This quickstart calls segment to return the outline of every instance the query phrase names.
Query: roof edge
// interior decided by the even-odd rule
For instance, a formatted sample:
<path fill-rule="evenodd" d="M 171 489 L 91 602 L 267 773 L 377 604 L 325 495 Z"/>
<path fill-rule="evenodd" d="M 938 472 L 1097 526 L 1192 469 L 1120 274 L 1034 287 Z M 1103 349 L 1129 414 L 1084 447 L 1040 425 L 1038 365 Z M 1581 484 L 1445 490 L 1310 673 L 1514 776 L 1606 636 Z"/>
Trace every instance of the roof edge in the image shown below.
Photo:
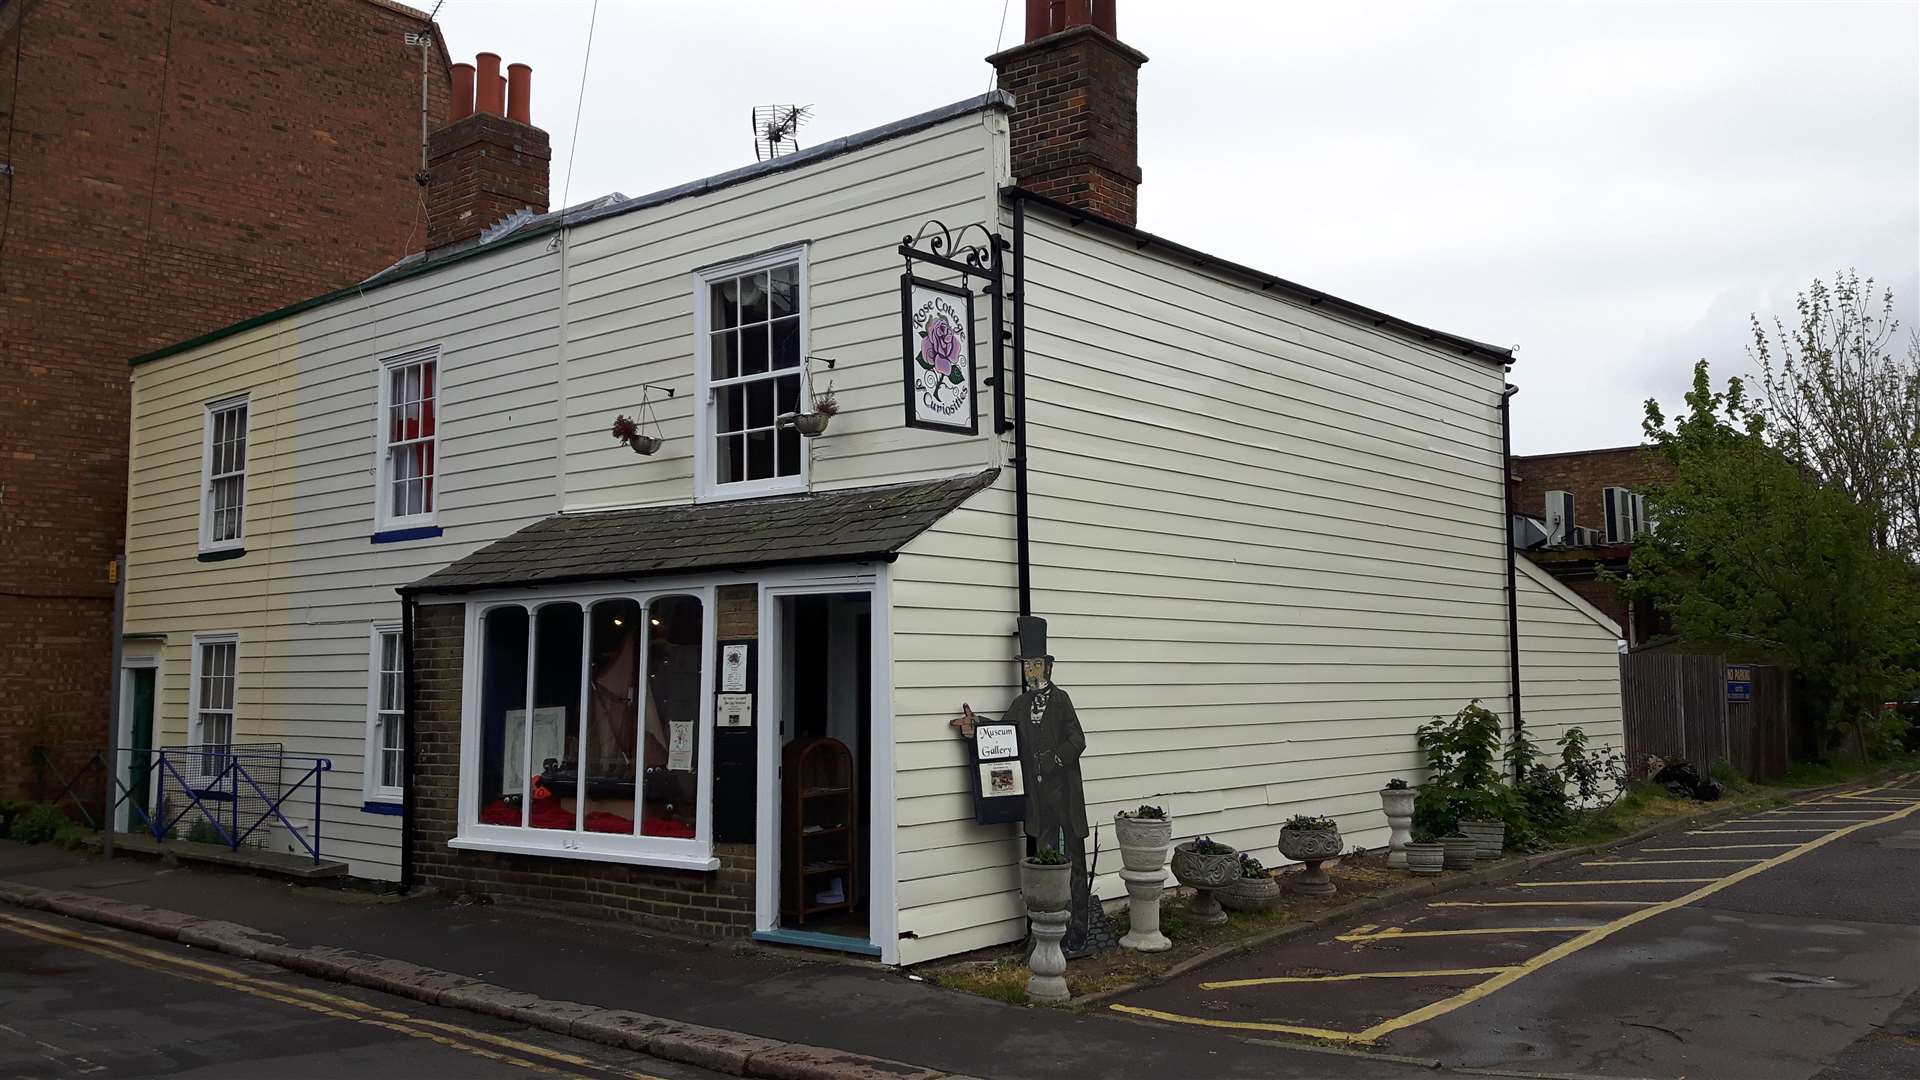
<path fill-rule="evenodd" d="M 741 167 L 606 206 L 593 205 L 602 200 L 590 200 L 585 209 L 544 215 L 496 240 L 409 264 L 395 264 L 364 280 L 256 315 L 232 324 L 132 357 L 127 366 L 136 367 L 178 354 L 332 302 L 388 285 L 488 252 L 515 246 L 565 228 L 713 192 L 765 176 L 801 168 L 973 113 L 990 110 L 1011 111 L 1015 105 L 1011 94 L 995 90 L 847 136 L 786 156 Z"/>
<path fill-rule="evenodd" d="M 1067 216 L 1074 224 L 1091 223 L 1131 239 L 1139 250 L 1157 246 L 1165 251 L 1258 283 L 1262 292 L 1278 292 L 1307 302 L 1312 307 L 1322 306 L 1426 342 L 1444 342 L 1463 354 L 1507 367 L 1517 362 L 1512 350 L 1412 322 L 1196 249 L 1129 225 L 1047 197 L 1015 184 L 1002 188 L 1003 195 Z"/>

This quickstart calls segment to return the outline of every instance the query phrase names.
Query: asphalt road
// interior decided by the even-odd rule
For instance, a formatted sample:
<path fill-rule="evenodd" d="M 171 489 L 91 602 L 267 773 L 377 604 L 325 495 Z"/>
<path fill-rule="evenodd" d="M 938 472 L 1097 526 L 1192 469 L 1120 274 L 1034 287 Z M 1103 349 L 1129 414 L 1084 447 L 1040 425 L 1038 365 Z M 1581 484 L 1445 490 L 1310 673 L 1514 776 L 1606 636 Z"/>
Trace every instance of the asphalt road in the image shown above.
<path fill-rule="evenodd" d="M 1322 1039 L 1459 1068 L 1542 1076 L 1827 1080 L 1920 1077 L 1920 780 L 1688 828 L 1608 853 L 1550 865 L 1511 885 L 1466 889 L 1376 912 L 1370 923 L 1294 939 L 1121 999 L 1114 1007 L 1137 1018 L 1246 1040 Z"/>
<path fill-rule="evenodd" d="M 609 1077 L 692 1080 L 720 1075 L 464 1012 L 445 1009 L 298 975 L 273 967 L 46 914 L 0 910 L 0 1077 L 173 1077 L 295 1080 L 310 1077 L 398 1078 Z"/>

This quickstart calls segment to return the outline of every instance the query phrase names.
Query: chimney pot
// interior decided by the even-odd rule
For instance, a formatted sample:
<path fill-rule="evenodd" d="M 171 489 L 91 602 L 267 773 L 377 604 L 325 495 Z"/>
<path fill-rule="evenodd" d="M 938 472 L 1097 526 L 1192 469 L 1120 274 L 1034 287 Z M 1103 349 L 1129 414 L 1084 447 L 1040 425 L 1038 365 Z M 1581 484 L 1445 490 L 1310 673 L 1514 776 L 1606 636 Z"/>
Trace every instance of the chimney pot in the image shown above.
<path fill-rule="evenodd" d="M 1117 36 L 1116 0 L 1027 0 L 1027 18 L 1026 41 L 1030 42 L 1046 36 L 1079 26 L 1091 26 L 1111 36 Z"/>
<path fill-rule="evenodd" d="M 504 116 L 504 92 L 505 82 L 501 75 L 501 59 L 499 55 L 491 52 L 482 52 L 477 55 L 475 112 Z"/>
<path fill-rule="evenodd" d="M 507 118 L 523 124 L 530 124 L 530 89 L 531 67 L 523 63 L 514 63 L 507 67 Z"/>
<path fill-rule="evenodd" d="M 460 120 L 472 114 L 475 100 L 475 69 L 472 64 L 458 63 L 451 66 L 452 80 L 452 91 L 449 106 L 449 122 Z"/>

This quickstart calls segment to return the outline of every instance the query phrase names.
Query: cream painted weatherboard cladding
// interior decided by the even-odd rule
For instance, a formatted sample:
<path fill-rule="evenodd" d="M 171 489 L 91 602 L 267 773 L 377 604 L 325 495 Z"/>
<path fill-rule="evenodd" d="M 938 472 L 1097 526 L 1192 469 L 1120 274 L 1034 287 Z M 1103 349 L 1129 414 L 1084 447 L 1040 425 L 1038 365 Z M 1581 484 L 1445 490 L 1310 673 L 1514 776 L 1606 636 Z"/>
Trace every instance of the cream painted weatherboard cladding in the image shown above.
<path fill-rule="evenodd" d="M 1619 656 L 1620 629 L 1614 622 L 1528 559 L 1515 560 L 1521 647 L 1523 721 L 1527 732 L 1542 748 L 1551 748 L 1568 727 L 1580 727 L 1596 747 L 1605 743 L 1624 749 Z"/>
<path fill-rule="evenodd" d="M 1350 842 L 1380 844 L 1387 834 L 1376 791 L 1393 775 L 1416 777 L 1415 727 L 1476 697 L 1506 713 L 1508 653 L 1500 417 L 1502 369 L 1265 294 L 1254 285 L 1146 251 L 1094 226 L 1075 228 L 1039 210 L 1027 213 L 1027 345 L 1033 609 L 1048 618 L 1060 684 L 1074 695 L 1090 745 L 1082 762 L 1089 816 L 1110 853 L 1112 813 L 1147 801 L 1166 804 L 1182 838 L 1205 833 L 1275 863 L 1278 823 L 1303 810 L 1335 816 Z M 973 826 L 961 747 L 943 723 L 963 700 L 997 710 L 1009 696 L 1005 612 L 1014 602 L 1014 568 L 998 562 L 1013 531 L 1011 480 L 1007 478 L 909 545 L 893 570 L 900 857 L 901 959 L 908 962 L 1017 938 L 1022 931 L 1014 864 L 1020 850 L 1014 829 Z M 1566 645 L 1591 672 L 1613 661 L 1612 641 L 1587 636 Z M 1116 897 L 1122 888 L 1104 857 L 1099 892 Z M 1618 721 L 1617 681 L 1612 715 L 1582 714 L 1591 730 Z M 1549 595 L 1535 617 L 1556 619 Z"/>
<path fill-rule="evenodd" d="M 899 427 L 898 283 L 900 239 L 928 219 L 990 220 L 1005 173 L 1005 116 L 992 108 L 961 114 L 800 167 L 586 222 L 528 242 L 511 244 L 353 294 L 134 368 L 126 632 L 165 635 L 155 736 L 157 746 L 185 741 L 191 635 L 214 630 L 240 633 L 236 742 L 279 742 L 287 753 L 330 757 L 322 830 L 325 851 L 362 877 L 398 878 L 400 818 L 363 811 L 369 740 L 369 632 L 401 617 L 395 589 L 527 524 L 563 510 L 691 501 L 694 363 L 693 274 L 698 268 L 781 247 L 805 246 L 811 293 L 809 352 L 837 359 L 831 377 L 842 406 L 830 440 L 808 441 L 814 490 L 978 471 L 998 461 L 997 442 Z M 375 545 L 378 407 L 383 362 L 439 348 L 435 536 Z M 204 406 L 243 393 L 250 395 L 244 556 L 216 563 L 198 560 Z M 667 442 L 656 456 L 641 459 L 607 435 L 614 416 L 638 406 L 644 381 L 677 388 L 656 410 Z"/>

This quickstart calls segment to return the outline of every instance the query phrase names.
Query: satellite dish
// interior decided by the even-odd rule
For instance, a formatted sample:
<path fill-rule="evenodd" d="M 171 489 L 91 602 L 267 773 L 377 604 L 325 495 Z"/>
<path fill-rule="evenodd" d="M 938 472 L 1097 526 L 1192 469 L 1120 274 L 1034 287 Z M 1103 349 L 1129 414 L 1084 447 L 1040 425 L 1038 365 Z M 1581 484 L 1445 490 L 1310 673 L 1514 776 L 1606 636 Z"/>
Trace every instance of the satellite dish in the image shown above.
<path fill-rule="evenodd" d="M 811 117 L 812 105 L 768 106 L 755 106 L 752 111 L 752 124 L 755 137 L 756 160 L 766 161 L 798 150 L 797 129 Z"/>

